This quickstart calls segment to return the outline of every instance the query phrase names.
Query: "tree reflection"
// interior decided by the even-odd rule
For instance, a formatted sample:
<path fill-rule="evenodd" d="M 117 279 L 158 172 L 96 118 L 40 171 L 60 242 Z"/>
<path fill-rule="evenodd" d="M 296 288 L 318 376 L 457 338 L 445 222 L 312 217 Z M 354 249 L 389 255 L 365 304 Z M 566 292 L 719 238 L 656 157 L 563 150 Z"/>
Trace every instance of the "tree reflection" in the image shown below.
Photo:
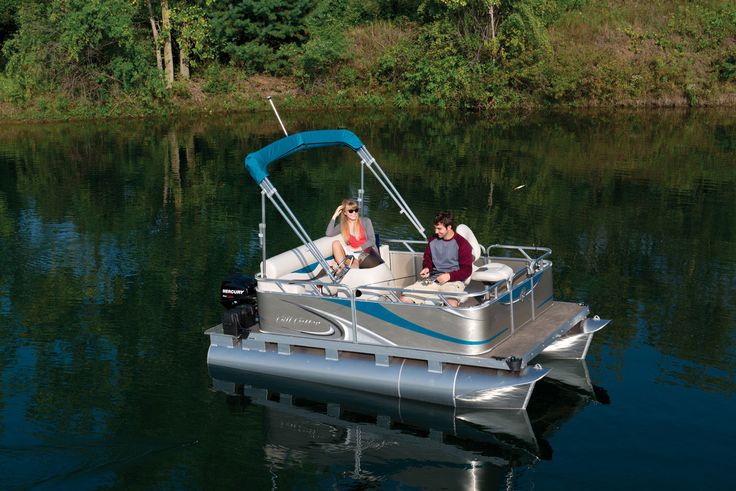
<path fill-rule="evenodd" d="M 6 381 L 0 387 L 0 406 L 7 413 L 9 392 L 30 391 L 23 416 L 37 439 L 53 434 L 144 435 L 157 443 L 201 441 L 196 458 L 217 454 L 223 440 L 241 453 L 210 460 L 235 466 L 264 447 L 257 436 L 259 409 L 247 409 L 248 438 L 230 437 L 223 415 L 208 393 L 203 329 L 216 323 L 220 313 L 216 293 L 221 277 L 232 271 L 255 271 L 260 260 L 257 232 L 261 195 L 243 167 L 244 156 L 281 136 L 278 124 L 269 113 L 220 116 L 211 120 L 147 121 L 4 126 L 0 132 L 0 364 Z M 661 381 L 734 393 L 735 261 L 736 118 L 725 113 L 667 113 L 504 115 L 488 120 L 466 115 L 409 114 L 362 114 L 355 112 L 284 115 L 290 132 L 329 127 L 350 127 L 363 140 L 427 227 L 437 209 L 452 208 L 484 243 L 522 243 L 552 247 L 557 297 L 589 303 L 595 312 L 616 320 L 592 346 L 590 366 L 601 362 L 604 346 L 611 363 L 623 363 L 623 352 L 638 338 L 679 362 L 662 370 Z M 314 237 L 320 236 L 334 207 L 343 197 L 357 195 L 359 173 L 355 156 L 344 150 L 321 150 L 292 156 L 270 167 L 274 183 Z M 411 228 L 368 177 L 366 208 L 384 239 L 412 233 Z M 297 244 L 290 230 L 272 209 L 268 209 L 268 248 L 273 254 Z M 141 476 L 173 471 L 181 455 L 164 453 Z M 191 466 L 187 478 L 202 488 L 213 476 L 202 466 Z M 118 471 L 118 485 L 150 486 L 145 477 Z M 260 466 L 250 465 L 248 476 L 265 485 L 271 481 Z"/>

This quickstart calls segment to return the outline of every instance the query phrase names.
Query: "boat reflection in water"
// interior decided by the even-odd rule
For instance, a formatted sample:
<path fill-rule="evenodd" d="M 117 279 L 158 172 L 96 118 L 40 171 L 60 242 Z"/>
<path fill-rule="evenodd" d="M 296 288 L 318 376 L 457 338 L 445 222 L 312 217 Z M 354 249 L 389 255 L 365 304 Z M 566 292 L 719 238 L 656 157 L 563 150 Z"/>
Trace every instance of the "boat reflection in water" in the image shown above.
<path fill-rule="evenodd" d="M 328 468 L 317 479 L 331 479 L 332 483 L 320 481 L 318 486 L 399 483 L 420 488 L 484 489 L 513 488 L 525 470 L 539 461 L 552 458 L 552 449 L 546 439 L 566 420 L 591 402 L 607 402 L 605 391 L 592 386 L 584 360 L 553 361 L 555 366 L 548 378 L 540 382 L 527 410 L 497 410 L 461 409 L 394 398 L 210 366 L 213 388 L 229 395 L 229 403 L 242 407 L 254 404 L 265 408 L 264 423 L 267 436 L 264 454 L 277 488 L 280 470 L 300 468 L 306 464 Z"/>

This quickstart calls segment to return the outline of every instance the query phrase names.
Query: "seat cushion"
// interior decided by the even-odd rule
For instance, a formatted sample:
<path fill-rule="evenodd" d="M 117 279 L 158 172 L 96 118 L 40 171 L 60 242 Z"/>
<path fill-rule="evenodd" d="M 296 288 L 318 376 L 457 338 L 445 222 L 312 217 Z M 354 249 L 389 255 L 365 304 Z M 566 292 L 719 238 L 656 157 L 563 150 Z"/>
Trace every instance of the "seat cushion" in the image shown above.
<path fill-rule="evenodd" d="M 489 263 L 475 270 L 471 277 L 474 280 L 486 283 L 492 283 L 503 280 L 508 280 L 512 278 L 514 273 L 511 267 L 501 263 Z"/>

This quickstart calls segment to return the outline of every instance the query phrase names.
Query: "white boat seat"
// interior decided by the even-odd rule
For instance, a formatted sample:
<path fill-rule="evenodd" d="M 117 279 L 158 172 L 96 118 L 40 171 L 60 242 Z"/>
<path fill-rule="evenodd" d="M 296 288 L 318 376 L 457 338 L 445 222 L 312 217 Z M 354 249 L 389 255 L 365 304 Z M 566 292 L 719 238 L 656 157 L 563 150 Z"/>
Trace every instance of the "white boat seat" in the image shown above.
<path fill-rule="evenodd" d="M 464 282 L 467 286 L 472 280 L 481 282 L 485 284 L 491 284 L 499 281 L 512 279 L 514 273 L 511 267 L 501 263 L 490 263 L 480 266 L 476 264 L 481 257 L 482 249 L 472 230 L 466 224 L 459 224 L 455 230 L 468 241 L 471 246 L 473 258 L 472 275 Z M 458 301 L 462 304 L 468 301 L 472 295 L 468 294 L 458 298 Z"/>
<path fill-rule="evenodd" d="M 474 273 L 477 267 L 475 263 L 481 256 L 482 249 L 479 243 L 471 229 L 465 224 L 461 224 L 456 227 L 455 232 L 457 233 L 467 240 L 471 246 L 473 262 L 472 268 Z M 465 280 L 465 285 L 469 284 L 471 279 L 473 276 L 472 273 L 469 278 Z"/>
<path fill-rule="evenodd" d="M 391 259 L 389 245 L 387 244 L 382 244 L 379 248 L 379 256 L 380 254 L 382 260 L 388 265 L 389 269 L 391 269 L 391 266 L 390 257 Z"/>
<path fill-rule="evenodd" d="M 302 245 L 293 249 L 289 250 L 267 259 L 265 266 L 266 278 L 284 280 L 280 285 L 269 281 L 259 281 L 259 291 L 268 291 L 301 294 L 310 292 L 310 289 L 298 284 L 287 284 L 287 280 L 311 280 L 317 278 L 322 271 L 322 267 L 306 246 Z M 377 285 L 387 287 L 394 287 L 392 273 L 388 264 L 382 263 L 373 268 L 360 269 L 356 268 L 350 270 L 340 282 L 354 288 L 363 285 Z M 332 260 L 332 242 L 340 237 L 337 236 L 317 238 L 314 243 L 320 253 L 328 262 Z M 388 246 L 384 245 L 381 250 L 388 256 Z M 324 277 L 323 281 L 328 282 L 330 277 Z M 265 269 L 261 262 L 261 271 Z M 327 294 L 332 294 L 326 289 Z M 344 292 L 339 294 L 344 296 Z"/>
<path fill-rule="evenodd" d="M 265 265 L 261 263 L 261 270 L 267 278 L 292 279 L 300 279 L 305 280 L 312 279 L 317 276 L 322 269 L 319 263 L 306 246 L 302 245 L 267 259 Z M 322 237 L 314 241 L 315 245 L 324 258 L 332 259 L 332 243 L 336 237 Z"/>
<path fill-rule="evenodd" d="M 473 280 L 485 283 L 493 283 L 504 280 L 508 281 L 512 278 L 514 273 L 512 268 L 507 265 L 500 263 L 488 263 L 474 271 L 471 277 Z"/>

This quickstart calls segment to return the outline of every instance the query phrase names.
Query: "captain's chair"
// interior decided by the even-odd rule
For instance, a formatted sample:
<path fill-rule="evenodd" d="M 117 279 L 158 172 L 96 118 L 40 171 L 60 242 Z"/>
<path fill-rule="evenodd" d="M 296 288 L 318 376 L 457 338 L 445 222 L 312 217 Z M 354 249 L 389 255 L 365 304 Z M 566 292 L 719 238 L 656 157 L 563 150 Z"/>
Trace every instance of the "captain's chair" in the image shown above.
<path fill-rule="evenodd" d="M 471 246 L 473 262 L 472 267 L 473 273 L 469 278 L 464 281 L 466 285 L 470 283 L 471 279 L 474 279 L 473 276 L 478 267 L 475 263 L 481 256 L 482 251 L 481 247 L 472 231 L 466 224 L 461 224 L 456 227 L 455 232 L 457 233 L 467 240 Z"/>
<path fill-rule="evenodd" d="M 461 224 L 454 230 L 459 234 L 465 238 L 471 245 L 473 258 L 473 272 L 468 280 L 466 280 L 466 284 L 473 280 L 485 283 L 494 283 L 503 280 L 509 281 L 513 276 L 513 272 L 512 268 L 504 264 L 498 263 L 488 263 L 479 267 L 474 263 L 481 257 L 481 247 L 471 229 L 466 224 Z"/>

